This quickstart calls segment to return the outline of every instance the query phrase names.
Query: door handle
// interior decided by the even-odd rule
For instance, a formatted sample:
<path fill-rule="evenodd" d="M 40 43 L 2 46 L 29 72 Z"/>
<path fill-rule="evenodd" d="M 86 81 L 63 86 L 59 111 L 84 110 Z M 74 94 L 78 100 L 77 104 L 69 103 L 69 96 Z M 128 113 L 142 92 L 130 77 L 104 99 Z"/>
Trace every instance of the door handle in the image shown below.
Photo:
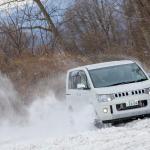
<path fill-rule="evenodd" d="M 70 94 L 65 94 L 68 95 L 72 95 Z"/>

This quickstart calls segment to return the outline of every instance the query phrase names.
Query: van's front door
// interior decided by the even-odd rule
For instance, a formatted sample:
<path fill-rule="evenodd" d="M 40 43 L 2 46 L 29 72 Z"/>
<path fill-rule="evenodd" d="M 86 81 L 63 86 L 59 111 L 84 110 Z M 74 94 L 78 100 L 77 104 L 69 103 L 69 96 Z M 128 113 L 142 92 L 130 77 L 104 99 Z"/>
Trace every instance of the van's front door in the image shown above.
<path fill-rule="evenodd" d="M 80 71 L 75 71 L 70 73 L 69 76 L 69 85 L 67 93 L 68 94 L 67 97 L 68 97 L 67 100 L 69 104 L 71 109 L 74 111 L 79 111 L 83 109 L 88 105 L 89 105 L 89 100 L 91 93 L 90 86 L 86 75 L 84 71 L 82 70 L 78 70 Z"/>

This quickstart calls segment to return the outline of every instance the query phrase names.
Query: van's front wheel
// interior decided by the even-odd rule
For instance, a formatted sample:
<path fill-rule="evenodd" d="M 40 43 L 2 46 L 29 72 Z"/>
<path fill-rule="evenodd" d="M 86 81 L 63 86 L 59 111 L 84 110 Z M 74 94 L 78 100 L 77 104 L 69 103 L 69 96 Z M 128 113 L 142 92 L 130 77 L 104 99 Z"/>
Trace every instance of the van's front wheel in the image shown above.
<path fill-rule="evenodd" d="M 100 120 L 96 119 L 94 121 L 94 126 L 100 129 L 103 128 L 107 128 L 112 126 L 112 124 L 110 123 L 104 123 Z"/>

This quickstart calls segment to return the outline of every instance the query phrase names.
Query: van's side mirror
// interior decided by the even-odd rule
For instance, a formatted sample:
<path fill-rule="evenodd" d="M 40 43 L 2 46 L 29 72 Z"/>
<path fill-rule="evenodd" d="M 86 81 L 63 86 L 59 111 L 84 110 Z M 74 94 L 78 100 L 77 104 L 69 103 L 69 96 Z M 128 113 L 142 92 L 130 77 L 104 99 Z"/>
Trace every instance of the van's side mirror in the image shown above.
<path fill-rule="evenodd" d="M 85 89 L 86 87 L 83 83 L 79 83 L 78 85 L 77 83 L 77 89 Z"/>

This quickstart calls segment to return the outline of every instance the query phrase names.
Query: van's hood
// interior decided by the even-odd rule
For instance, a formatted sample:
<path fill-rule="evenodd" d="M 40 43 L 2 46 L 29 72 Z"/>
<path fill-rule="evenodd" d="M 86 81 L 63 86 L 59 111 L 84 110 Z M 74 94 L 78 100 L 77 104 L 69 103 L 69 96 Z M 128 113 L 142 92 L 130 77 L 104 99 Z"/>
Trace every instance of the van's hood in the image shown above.
<path fill-rule="evenodd" d="M 134 83 L 120 85 L 108 87 L 101 88 L 97 88 L 93 89 L 95 90 L 96 94 L 111 94 L 116 93 L 129 91 L 142 89 L 146 88 L 150 88 L 150 80 L 146 80 L 146 81 Z"/>

